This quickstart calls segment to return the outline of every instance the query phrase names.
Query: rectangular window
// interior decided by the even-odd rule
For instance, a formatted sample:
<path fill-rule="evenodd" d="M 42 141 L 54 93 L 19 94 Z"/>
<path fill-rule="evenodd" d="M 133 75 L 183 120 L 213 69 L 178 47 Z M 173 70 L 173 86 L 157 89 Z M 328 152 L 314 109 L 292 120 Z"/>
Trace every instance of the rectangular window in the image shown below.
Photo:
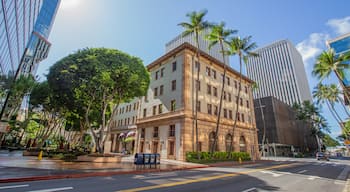
<path fill-rule="evenodd" d="M 158 107 L 159 114 L 163 113 L 162 112 L 162 104 L 159 104 Z"/>
<path fill-rule="evenodd" d="M 195 68 L 196 70 L 197 68 L 196 73 L 198 69 L 199 72 L 200 70 L 200 64 L 197 60 L 195 63 Z"/>
<path fill-rule="evenodd" d="M 156 71 L 155 76 L 155 80 L 158 80 L 159 71 Z"/>
<path fill-rule="evenodd" d="M 143 117 L 146 117 L 147 109 L 145 107 L 143 110 Z"/>
<path fill-rule="evenodd" d="M 177 65 L 176 61 L 172 63 L 172 70 L 173 72 L 176 71 Z"/>
<path fill-rule="evenodd" d="M 132 124 L 135 124 L 135 117 L 133 115 L 132 120 Z"/>
<path fill-rule="evenodd" d="M 159 129 L 158 127 L 154 127 L 153 132 L 153 137 L 156 138 L 158 137 L 158 133 Z"/>
<path fill-rule="evenodd" d="M 165 68 L 161 68 L 161 72 L 160 76 L 163 77 L 164 76 L 164 72 Z"/>
<path fill-rule="evenodd" d="M 207 108 L 208 114 L 212 114 L 212 104 L 207 104 Z"/>
<path fill-rule="evenodd" d="M 154 116 L 155 114 L 156 116 L 156 112 L 157 106 L 153 106 L 153 112 L 152 110 Z"/>
<path fill-rule="evenodd" d="M 245 91 L 246 95 L 248 92 L 248 88 L 249 87 L 245 86 Z"/>
<path fill-rule="evenodd" d="M 211 75 L 211 71 L 209 67 L 206 67 L 206 75 L 209 76 Z"/>
<path fill-rule="evenodd" d="M 246 103 L 246 107 L 249 108 L 249 101 L 247 99 Z"/>
<path fill-rule="evenodd" d="M 225 109 L 223 110 L 224 114 L 224 118 L 227 118 L 227 109 Z"/>
<path fill-rule="evenodd" d="M 227 85 L 230 86 L 230 78 L 228 77 L 226 77 L 227 81 Z"/>
<path fill-rule="evenodd" d="M 176 90 L 176 80 L 173 80 L 172 83 L 172 91 Z"/>
<path fill-rule="evenodd" d="M 201 110 L 201 105 L 200 101 L 197 101 L 197 106 L 196 104 L 197 110 L 199 113 Z"/>
<path fill-rule="evenodd" d="M 243 113 L 241 114 L 242 118 L 241 117 L 242 122 L 245 122 L 244 114 Z"/>
<path fill-rule="evenodd" d="M 200 81 L 198 80 L 196 80 L 196 87 L 199 92 L 201 90 Z"/>
<path fill-rule="evenodd" d="M 232 100 L 231 95 L 232 94 L 228 93 L 228 101 L 231 102 Z"/>
<path fill-rule="evenodd" d="M 243 106 L 243 100 L 244 99 L 240 98 L 240 105 Z"/>
<path fill-rule="evenodd" d="M 215 87 L 213 87 L 213 95 L 217 97 L 217 88 Z"/>
<path fill-rule="evenodd" d="M 241 113 L 237 112 L 236 117 L 237 117 L 237 121 L 240 121 L 240 114 Z"/>
<path fill-rule="evenodd" d="M 157 97 L 158 95 L 158 88 L 154 88 L 154 97 Z"/>
<path fill-rule="evenodd" d="M 214 115 L 216 115 L 217 117 L 218 113 L 218 106 L 215 106 L 214 104 Z"/>
<path fill-rule="evenodd" d="M 223 94 L 223 100 L 226 100 L 226 91 L 224 91 Z"/>
<path fill-rule="evenodd" d="M 170 125 L 169 128 L 169 137 L 174 137 L 175 135 L 175 125 Z"/>
<path fill-rule="evenodd" d="M 233 118 L 232 114 L 232 110 L 229 110 L 229 119 L 232 119 Z"/>
<path fill-rule="evenodd" d="M 145 138 L 145 128 L 141 128 L 141 138 Z"/>
<path fill-rule="evenodd" d="M 140 144 L 140 153 L 143 153 L 144 151 L 144 141 L 141 141 Z"/>
<path fill-rule="evenodd" d="M 172 156 L 174 155 L 175 149 L 175 142 L 173 141 L 169 141 L 169 155 Z"/>
<path fill-rule="evenodd" d="M 213 68 L 212 70 L 213 78 L 216 79 L 216 72 Z"/>
<path fill-rule="evenodd" d="M 238 88 L 237 81 L 234 81 L 234 87 L 237 89 Z"/>
<path fill-rule="evenodd" d="M 211 85 L 207 84 L 207 94 L 211 95 Z"/>
<path fill-rule="evenodd" d="M 130 123 L 130 118 L 128 118 L 128 126 Z"/>
<path fill-rule="evenodd" d="M 164 87 L 164 85 L 161 85 L 160 87 L 159 94 L 160 96 L 163 95 Z"/>
<path fill-rule="evenodd" d="M 176 100 L 172 100 L 171 103 L 171 111 L 175 111 L 176 107 Z"/>

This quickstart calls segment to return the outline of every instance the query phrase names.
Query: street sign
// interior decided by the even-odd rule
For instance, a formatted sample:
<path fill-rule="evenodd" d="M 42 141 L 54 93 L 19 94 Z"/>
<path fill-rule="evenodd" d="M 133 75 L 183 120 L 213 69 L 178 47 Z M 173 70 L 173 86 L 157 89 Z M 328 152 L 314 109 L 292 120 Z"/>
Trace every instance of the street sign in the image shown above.
<path fill-rule="evenodd" d="M 345 140 L 344 143 L 346 145 L 350 145 L 350 140 Z"/>

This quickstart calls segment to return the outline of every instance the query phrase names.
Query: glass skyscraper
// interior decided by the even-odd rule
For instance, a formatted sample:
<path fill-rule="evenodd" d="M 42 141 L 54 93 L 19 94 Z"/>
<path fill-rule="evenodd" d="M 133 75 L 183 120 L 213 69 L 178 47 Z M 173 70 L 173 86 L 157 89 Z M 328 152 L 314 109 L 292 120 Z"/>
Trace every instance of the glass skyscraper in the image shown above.
<path fill-rule="evenodd" d="M 1 113 L 0 117 L 2 117 L 7 100 L 9 91 L 11 88 L 11 83 L 22 74 L 34 74 L 36 73 L 39 62 L 47 58 L 49 49 L 51 45 L 48 40 L 55 16 L 61 0 L 1 0 L 0 5 L 0 72 L 1 80 L 0 84 L 1 92 L 0 101 Z"/>

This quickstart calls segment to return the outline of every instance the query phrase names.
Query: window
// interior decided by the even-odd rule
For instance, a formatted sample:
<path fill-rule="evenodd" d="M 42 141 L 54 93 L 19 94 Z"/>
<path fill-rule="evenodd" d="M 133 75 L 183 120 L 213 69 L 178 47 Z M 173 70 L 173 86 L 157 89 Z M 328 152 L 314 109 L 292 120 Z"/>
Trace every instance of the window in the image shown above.
<path fill-rule="evenodd" d="M 201 105 L 200 101 L 197 101 L 197 103 L 196 107 L 198 112 L 202 111 L 201 110 Z"/>
<path fill-rule="evenodd" d="M 171 111 L 175 111 L 176 107 L 176 100 L 172 100 L 171 103 Z"/>
<path fill-rule="evenodd" d="M 231 95 L 232 94 L 228 93 L 228 101 L 231 102 L 232 100 Z"/>
<path fill-rule="evenodd" d="M 196 87 L 199 92 L 201 88 L 200 84 L 200 81 L 198 80 L 196 80 Z"/>
<path fill-rule="evenodd" d="M 238 88 L 237 83 L 237 81 L 234 81 L 234 87 L 237 89 Z"/>
<path fill-rule="evenodd" d="M 152 110 L 154 116 L 155 114 L 156 116 L 156 112 L 157 106 L 153 106 L 153 112 Z"/>
<path fill-rule="evenodd" d="M 238 104 L 239 100 L 237 95 L 236 98 L 235 96 L 236 100 L 235 102 Z"/>
<path fill-rule="evenodd" d="M 130 118 L 128 118 L 128 126 L 130 123 Z"/>
<path fill-rule="evenodd" d="M 159 129 L 158 127 L 154 127 L 153 132 L 153 137 L 156 138 L 158 137 L 158 133 Z"/>
<path fill-rule="evenodd" d="M 248 92 L 248 88 L 249 87 L 245 86 L 245 91 L 246 95 Z"/>
<path fill-rule="evenodd" d="M 229 110 L 229 119 L 233 119 L 232 112 L 232 110 Z"/>
<path fill-rule="evenodd" d="M 135 117 L 133 115 L 132 120 L 132 124 L 135 124 Z"/>
<path fill-rule="evenodd" d="M 133 110 L 136 110 L 136 103 L 134 103 L 133 108 Z"/>
<path fill-rule="evenodd" d="M 207 106 L 208 114 L 212 114 L 212 104 L 207 104 Z"/>
<path fill-rule="evenodd" d="M 227 85 L 230 86 L 230 78 L 228 77 L 226 77 L 227 81 Z"/>
<path fill-rule="evenodd" d="M 175 135 L 175 125 L 170 125 L 169 128 L 169 137 L 174 137 Z"/>
<path fill-rule="evenodd" d="M 246 107 L 249 108 L 249 101 L 247 99 L 246 103 Z"/>
<path fill-rule="evenodd" d="M 163 113 L 162 112 L 162 104 L 159 104 L 158 107 L 159 114 Z"/>
<path fill-rule="evenodd" d="M 159 94 L 160 96 L 163 95 L 164 85 L 161 85 L 160 87 Z"/>
<path fill-rule="evenodd" d="M 163 77 L 164 76 L 164 72 L 165 68 L 161 68 L 161 72 L 160 76 Z"/>
<path fill-rule="evenodd" d="M 175 145 L 174 141 L 169 141 L 169 155 L 172 156 L 174 155 L 175 149 Z"/>
<path fill-rule="evenodd" d="M 241 113 L 237 112 L 236 117 L 239 122 L 240 120 L 240 114 Z"/>
<path fill-rule="evenodd" d="M 141 141 L 140 144 L 140 153 L 143 153 L 144 149 L 144 141 Z"/>
<path fill-rule="evenodd" d="M 176 61 L 172 63 L 172 70 L 173 72 L 176 71 L 177 65 Z"/>
<path fill-rule="evenodd" d="M 215 87 L 213 87 L 213 95 L 217 97 L 217 88 Z"/>
<path fill-rule="evenodd" d="M 197 60 L 195 63 L 195 68 L 197 69 L 196 72 L 197 70 L 200 71 L 200 64 Z"/>
<path fill-rule="evenodd" d="M 143 117 L 146 117 L 147 109 L 145 107 L 143 110 Z"/>
<path fill-rule="evenodd" d="M 244 99 L 240 98 L 240 105 L 243 106 L 243 100 Z"/>
<path fill-rule="evenodd" d="M 209 76 L 212 74 L 210 73 L 211 71 L 209 67 L 206 67 L 206 75 Z"/>
<path fill-rule="evenodd" d="M 154 97 L 157 97 L 158 95 L 158 88 L 154 88 Z"/>
<path fill-rule="evenodd" d="M 207 94 L 211 95 L 211 85 L 207 84 Z"/>
<path fill-rule="evenodd" d="M 145 128 L 141 128 L 141 138 L 145 138 Z"/>
<path fill-rule="evenodd" d="M 157 80 L 158 79 L 159 71 L 156 71 L 155 76 L 155 80 Z"/>
<path fill-rule="evenodd" d="M 176 80 L 173 80 L 172 83 L 172 91 L 176 90 Z"/>
<path fill-rule="evenodd" d="M 217 117 L 218 113 L 218 106 L 214 106 L 214 115 L 216 115 Z"/>
<path fill-rule="evenodd" d="M 242 122 L 245 122 L 244 114 L 242 112 L 241 116 L 242 118 L 241 117 Z"/>
<path fill-rule="evenodd" d="M 227 109 L 223 109 L 224 114 L 224 118 L 227 118 Z"/>
<path fill-rule="evenodd" d="M 213 68 L 212 70 L 213 78 L 216 79 L 216 72 Z"/>
<path fill-rule="evenodd" d="M 226 91 L 224 91 L 223 94 L 223 100 L 226 100 Z"/>

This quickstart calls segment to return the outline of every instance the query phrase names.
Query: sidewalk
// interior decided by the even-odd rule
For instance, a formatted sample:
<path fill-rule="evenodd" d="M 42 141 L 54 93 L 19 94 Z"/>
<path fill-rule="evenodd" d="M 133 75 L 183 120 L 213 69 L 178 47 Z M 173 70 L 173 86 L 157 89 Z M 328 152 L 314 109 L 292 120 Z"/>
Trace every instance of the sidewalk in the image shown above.
<path fill-rule="evenodd" d="M 148 172 L 158 172 L 180 170 L 197 168 L 208 167 L 208 165 L 196 164 L 172 160 L 162 159 L 160 165 L 135 166 L 133 162 L 133 156 L 123 158 L 121 163 L 104 163 L 82 162 L 65 162 L 61 160 L 56 160 L 45 158 L 38 160 L 37 157 L 29 156 L 22 156 L 20 151 L 7 152 L 2 150 L 0 153 L 0 183 L 19 182 L 23 181 L 44 180 L 52 179 L 71 178 L 102 176 L 107 176 L 119 174 L 138 174 Z"/>

